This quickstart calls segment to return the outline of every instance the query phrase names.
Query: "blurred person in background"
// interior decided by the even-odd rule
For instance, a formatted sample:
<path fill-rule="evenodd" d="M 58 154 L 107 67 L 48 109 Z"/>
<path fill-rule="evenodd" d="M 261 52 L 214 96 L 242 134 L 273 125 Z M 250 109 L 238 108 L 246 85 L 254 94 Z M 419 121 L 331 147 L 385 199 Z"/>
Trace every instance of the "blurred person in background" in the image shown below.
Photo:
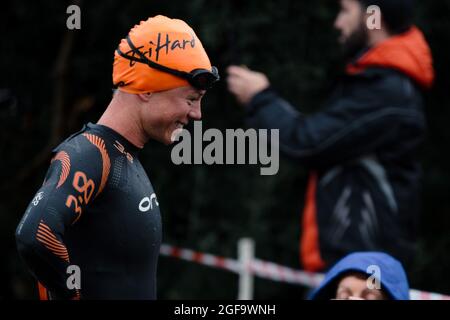
<path fill-rule="evenodd" d="M 415 251 L 420 203 L 420 186 L 421 170 L 417 154 L 425 134 L 426 124 L 423 108 L 422 93 L 433 85 L 434 72 L 431 52 L 422 32 L 413 23 L 414 0 L 340 0 L 340 9 L 333 26 L 340 32 L 339 42 L 348 61 L 343 75 L 321 112 L 308 116 L 304 115 L 276 93 L 265 75 L 239 66 L 229 66 L 227 80 L 229 90 L 245 108 L 248 125 L 255 128 L 280 129 L 280 150 L 300 164 L 306 165 L 311 169 L 302 217 L 302 233 L 300 243 L 300 256 L 303 267 L 310 271 L 325 270 L 348 253 L 359 251 L 384 251 L 394 256 L 407 266 L 411 264 Z M 372 5 L 377 5 L 381 12 L 381 28 L 368 28 L 368 21 L 374 17 L 366 10 Z"/>
<path fill-rule="evenodd" d="M 318 288 L 311 293 L 309 299 L 314 300 L 410 300 L 409 283 L 404 269 L 401 263 L 391 256 L 380 252 L 359 252 L 350 254 L 342 259 L 335 265 L 331 268 Z"/>
<path fill-rule="evenodd" d="M 184 21 L 157 15 L 135 26 L 121 43 L 115 53 L 113 69 L 113 81 L 117 89 L 109 105 L 97 124 L 89 123 L 54 149 L 54 155 L 43 184 L 29 205 L 16 231 L 17 247 L 21 257 L 39 283 L 40 299 L 156 299 L 156 272 L 162 231 L 159 204 L 151 183 L 138 158 L 140 151 L 151 138 L 167 145 L 174 141 L 174 135 L 190 121 L 201 119 L 201 100 L 205 93 L 219 78 L 217 69 L 211 66 L 209 59 L 200 41 L 194 32 Z M 79 268 L 79 284 L 76 276 L 73 266 Z"/>

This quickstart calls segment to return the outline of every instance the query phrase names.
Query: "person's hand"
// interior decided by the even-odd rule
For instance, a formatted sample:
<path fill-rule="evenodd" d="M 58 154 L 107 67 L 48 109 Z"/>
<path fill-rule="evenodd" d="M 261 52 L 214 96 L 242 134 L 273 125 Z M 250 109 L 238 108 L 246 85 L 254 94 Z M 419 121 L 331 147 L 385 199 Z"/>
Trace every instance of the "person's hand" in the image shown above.
<path fill-rule="evenodd" d="M 244 67 L 235 66 L 231 66 L 227 68 L 228 78 L 227 76 L 227 82 L 229 91 L 235 96 L 239 103 L 243 105 L 247 105 L 256 94 L 262 91 L 270 86 L 268 78 L 262 73 L 252 71 Z"/>

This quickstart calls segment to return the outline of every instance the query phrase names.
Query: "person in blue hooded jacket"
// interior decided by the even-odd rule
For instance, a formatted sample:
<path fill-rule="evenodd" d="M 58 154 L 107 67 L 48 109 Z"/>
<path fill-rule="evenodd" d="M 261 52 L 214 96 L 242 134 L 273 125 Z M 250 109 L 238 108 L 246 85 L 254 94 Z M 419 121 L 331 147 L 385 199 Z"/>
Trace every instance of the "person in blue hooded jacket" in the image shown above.
<path fill-rule="evenodd" d="M 312 292 L 308 299 L 313 300 L 330 300 L 334 299 L 341 300 L 410 300 L 408 278 L 401 263 L 391 256 L 387 254 L 379 252 L 357 252 L 346 256 L 331 268 L 318 288 Z"/>

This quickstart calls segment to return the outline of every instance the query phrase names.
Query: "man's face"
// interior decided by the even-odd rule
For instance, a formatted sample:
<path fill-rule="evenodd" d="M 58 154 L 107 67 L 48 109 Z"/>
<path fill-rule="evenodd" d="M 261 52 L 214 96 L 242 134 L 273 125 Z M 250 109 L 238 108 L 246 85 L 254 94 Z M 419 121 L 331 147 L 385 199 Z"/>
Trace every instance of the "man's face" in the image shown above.
<path fill-rule="evenodd" d="M 334 26 L 340 33 L 338 40 L 342 47 L 346 55 L 351 56 L 353 55 L 366 46 L 368 42 L 368 35 L 366 23 L 366 15 L 361 4 L 358 0 L 340 0 L 340 11 L 335 21 Z"/>
<path fill-rule="evenodd" d="M 198 90 L 190 86 L 187 86 L 161 92 L 153 93 L 148 102 L 144 103 L 141 112 L 141 117 L 143 128 L 149 137 L 168 145 L 174 142 L 173 136 L 192 120 L 201 120 L 201 100 L 206 90 Z"/>
<path fill-rule="evenodd" d="M 359 273 L 354 273 L 346 276 L 339 282 L 336 293 L 336 299 L 341 300 L 387 300 L 388 298 L 386 294 L 382 290 L 378 289 L 369 289 L 367 285 L 367 276 Z"/>

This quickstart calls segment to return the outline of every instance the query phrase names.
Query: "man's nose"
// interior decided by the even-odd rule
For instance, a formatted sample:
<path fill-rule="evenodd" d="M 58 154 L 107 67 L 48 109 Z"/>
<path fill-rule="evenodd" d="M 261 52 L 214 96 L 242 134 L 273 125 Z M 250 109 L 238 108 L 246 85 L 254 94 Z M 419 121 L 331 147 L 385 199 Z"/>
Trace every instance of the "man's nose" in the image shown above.
<path fill-rule="evenodd" d="M 334 22 L 334 29 L 341 31 L 340 30 L 339 17 L 336 17 L 336 18 Z"/>
<path fill-rule="evenodd" d="M 341 14 L 338 14 L 335 19 L 334 24 L 334 28 L 339 31 L 343 30 L 342 29 L 342 18 Z"/>
<path fill-rule="evenodd" d="M 201 105 L 199 102 L 195 107 L 190 110 L 188 115 L 189 115 L 190 118 L 194 120 L 201 120 L 202 116 L 201 109 Z"/>

